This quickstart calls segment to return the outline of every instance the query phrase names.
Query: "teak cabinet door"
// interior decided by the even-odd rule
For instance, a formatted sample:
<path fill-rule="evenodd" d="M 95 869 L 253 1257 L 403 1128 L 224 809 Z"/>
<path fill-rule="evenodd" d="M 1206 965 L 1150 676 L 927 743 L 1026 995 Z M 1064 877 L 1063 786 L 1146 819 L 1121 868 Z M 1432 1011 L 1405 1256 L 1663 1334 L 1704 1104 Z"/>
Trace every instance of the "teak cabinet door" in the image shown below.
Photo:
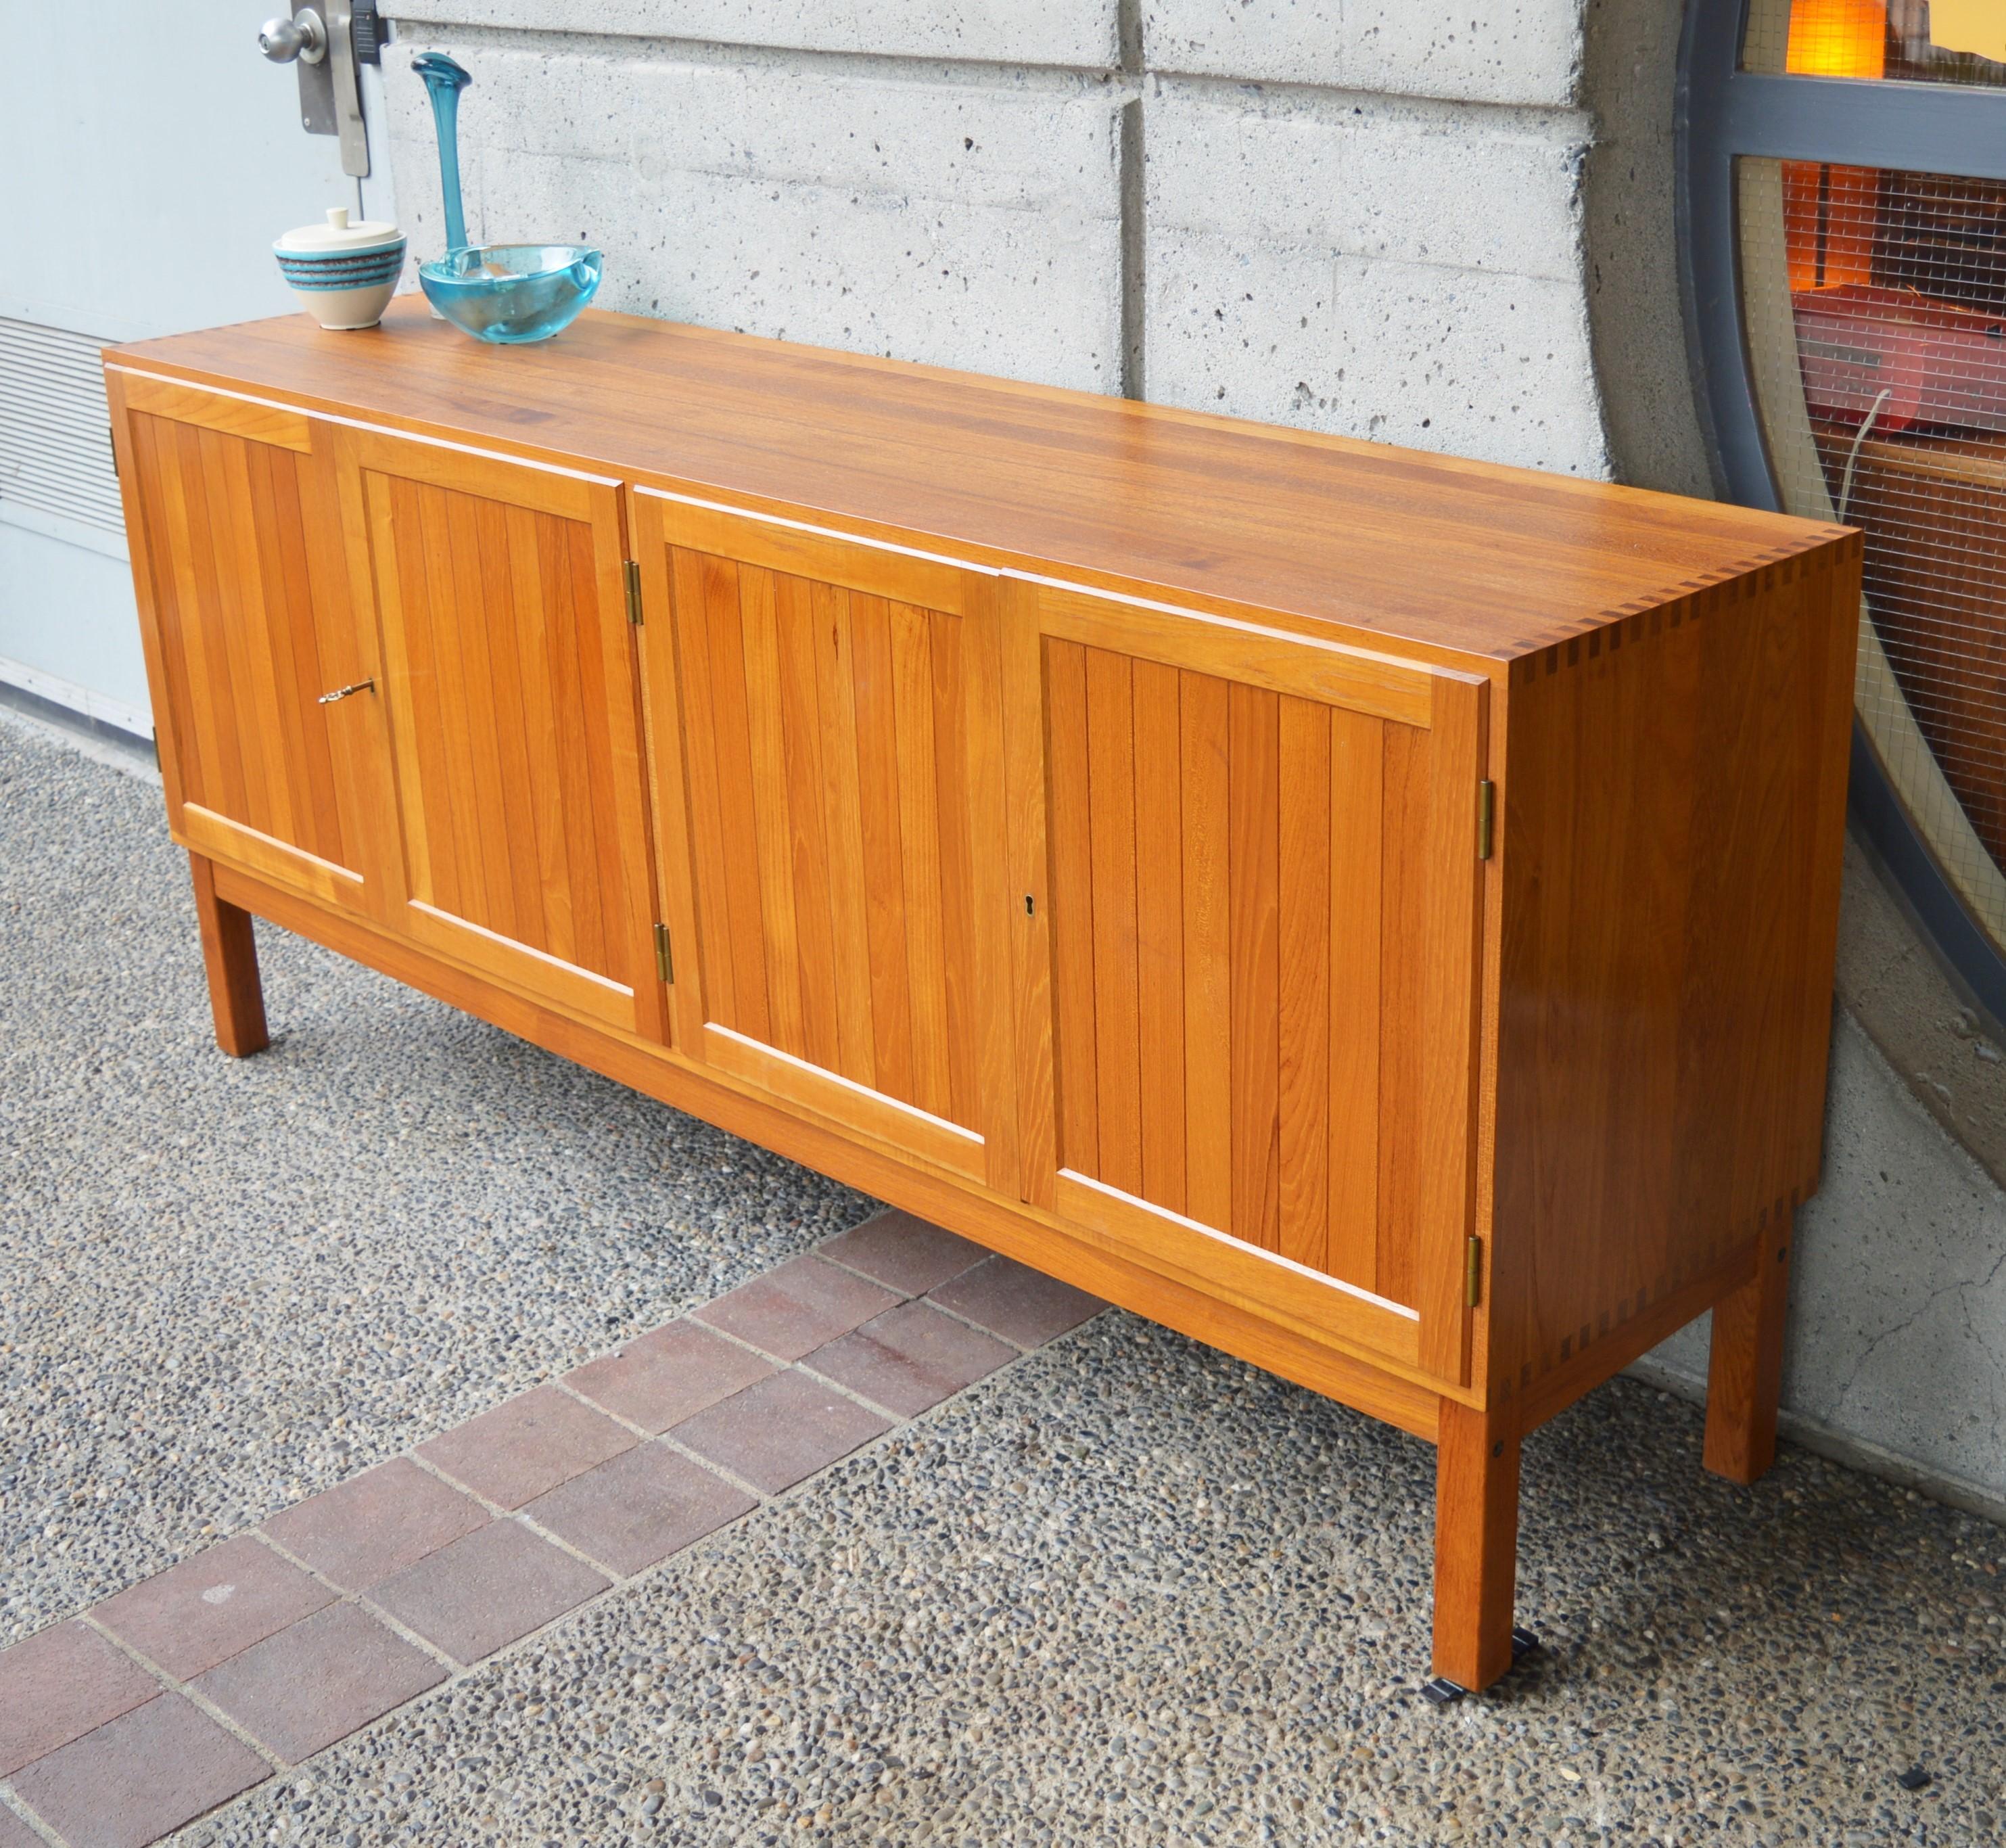
<path fill-rule="evenodd" d="M 996 583 L 993 573 L 642 488 L 632 499 L 641 559 L 653 761 L 674 942 L 675 1041 L 693 1058 L 940 1168 L 1015 1186 L 1008 1029 Z"/>
<path fill-rule="evenodd" d="M 626 610 L 620 506 L 617 484 L 578 473 L 367 429 L 340 432 L 343 519 L 354 582 L 372 592 L 383 646 L 381 688 L 389 727 L 403 846 L 395 927 L 438 951 L 574 1013 L 649 1038 L 661 1037 L 661 986 L 656 969 L 651 849 L 641 761 L 638 670 Z"/>
<path fill-rule="evenodd" d="M 366 713 L 319 703 L 322 695 L 375 674 L 374 635 L 350 618 L 333 502 L 327 430 L 296 411 L 114 368 L 107 378 L 124 430 L 123 482 L 171 822 L 186 846 L 328 904 L 368 911 L 387 832 L 381 822 L 382 739 Z"/>
<path fill-rule="evenodd" d="M 1198 1279 L 1409 1366 L 1459 1383 L 1466 1368 L 1466 1244 L 1470 1232 L 1480 870 L 1477 834 L 1487 688 L 1479 681 L 1250 625 L 1053 586 L 1013 584 L 1005 621 L 1012 868 L 1029 903 L 1017 920 L 1024 1193 L 1085 1234 L 1172 1274 Z"/>

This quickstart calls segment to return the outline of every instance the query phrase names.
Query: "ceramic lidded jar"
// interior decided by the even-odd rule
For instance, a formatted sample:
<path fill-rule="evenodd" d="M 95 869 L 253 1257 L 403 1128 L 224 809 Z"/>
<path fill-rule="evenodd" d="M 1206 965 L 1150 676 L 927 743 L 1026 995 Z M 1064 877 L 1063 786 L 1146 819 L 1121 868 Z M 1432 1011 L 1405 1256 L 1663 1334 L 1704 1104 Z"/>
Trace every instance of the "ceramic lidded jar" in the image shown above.
<path fill-rule="evenodd" d="M 329 208 L 325 222 L 288 231 L 273 245 L 282 274 L 306 311 L 325 329 L 347 331 L 375 326 L 396 287 L 406 255 L 406 238 L 394 224 L 367 221 L 350 224 L 347 207 Z"/>

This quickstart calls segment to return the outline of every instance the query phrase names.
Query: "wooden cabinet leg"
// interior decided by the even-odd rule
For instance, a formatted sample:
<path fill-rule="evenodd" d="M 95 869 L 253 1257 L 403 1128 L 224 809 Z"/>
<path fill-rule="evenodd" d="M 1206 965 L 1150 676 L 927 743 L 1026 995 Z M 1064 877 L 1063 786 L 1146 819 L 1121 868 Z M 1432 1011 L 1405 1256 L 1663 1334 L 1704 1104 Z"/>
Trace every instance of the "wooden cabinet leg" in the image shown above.
<path fill-rule="evenodd" d="M 216 1040 L 222 1050 L 234 1057 L 245 1058 L 265 1049 L 269 1040 L 251 914 L 216 896 L 211 862 L 201 856 L 191 854 L 191 870 Z"/>
<path fill-rule="evenodd" d="M 1434 1674 L 1470 1691 L 1480 1690 L 1502 1675 L 1512 1665 L 1520 1452 L 1516 1422 L 1445 1399 L 1441 1401 L 1438 1427 L 1433 1660 Z"/>
<path fill-rule="evenodd" d="M 1787 1213 L 1764 1232 L 1753 1276 L 1714 1308 L 1703 1462 L 1709 1470 L 1740 1484 L 1752 1483 L 1767 1470 L 1774 1459 L 1789 1281 L 1792 1220 Z"/>

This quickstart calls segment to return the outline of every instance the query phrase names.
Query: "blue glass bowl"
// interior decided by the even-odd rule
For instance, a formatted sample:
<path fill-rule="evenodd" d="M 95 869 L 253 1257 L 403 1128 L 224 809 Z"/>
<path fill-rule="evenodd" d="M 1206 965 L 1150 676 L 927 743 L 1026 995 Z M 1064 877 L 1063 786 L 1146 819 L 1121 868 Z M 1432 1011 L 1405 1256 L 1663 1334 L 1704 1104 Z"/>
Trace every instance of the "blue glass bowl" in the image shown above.
<path fill-rule="evenodd" d="M 494 343 L 519 343 L 545 340 L 563 330 L 592 298 L 601 279 L 602 252 L 585 247 L 544 245 L 490 245 L 463 248 L 419 266 L 419 282 L 428 299 L 446 319 L 475 338 Z"/>

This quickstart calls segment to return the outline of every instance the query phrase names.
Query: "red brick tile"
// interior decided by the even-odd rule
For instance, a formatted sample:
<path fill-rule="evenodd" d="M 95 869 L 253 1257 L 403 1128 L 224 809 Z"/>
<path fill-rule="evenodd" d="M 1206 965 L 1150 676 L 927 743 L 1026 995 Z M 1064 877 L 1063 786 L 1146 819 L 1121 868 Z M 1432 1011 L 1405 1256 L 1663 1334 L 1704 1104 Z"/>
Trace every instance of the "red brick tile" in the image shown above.
<path fill-rule="evenodd" d="M 611 1412 L 659 1434 L 776 1370 L 772 1364 L 692 1322 L 678 1320 L 632 1341 L 619 1353 L 589 1363 L 566 1376 L 566 1384 Z"/>
<path fill-rule="evenodd" d="M 271 1773 L 268 1764 L 179 1694 L 164 1694 L 37 1761 L 12 1780 L 18 1795 L 74 1848 L 143 1848 L 259 1783 Z"/>
<path fill-rule="evenodd" d="M 160 1684 L 88 1626 L 72 1621 L 41 1632 L 0 1653 L 0 1777 L 7 1774 L 146 1702 L 160 1691 Z"/>
<path fill-rule="evenodd" d="M 910 1417 L 991 1372 L 1016 1356 L 1017 1350 L 923 1302 L 913 1301 L 900 1305 L 815 1352 L 804 1363 L 863 1396 Z"/>
<path fill-rule="evenodd" d="M 605 1416 L 547 1385 L 522 1395 L 419 1447 L 418 1454 L 444 1472 L 505 1508 L 516 1508 L 561 1483 L 633 1446 L 634 1434 Z"/>
<path fill-rule="evenodd" d="M 35 1834 L 9 1809 L 0 1805 L 0 1848 L 44 1848 L 42 1839 Z"/>
<path fill-rule="evenodd" d="M 887 1422 L 827 1387 L 791 1370 L 759 1382 L 686 1422 L 676 1431 L 677 1441 L 769 1494 L 785 1489 L 890 1427 Z"/>
<path fill-rule="evenodd" d="M 533 1502 L 525 1512 L 572 1546 L 625 1575 L 642 1570 L 758 1505 L 751 1497 L 687 1459 L 661 1445 L 646 1444 L 616 1458 Z"/>
<path fill-rule="evenodd" d="M 931 1293 L 931 1300 L 1022 1347 L 1036 1346 L 1081 1324 L 1107 1307 L 1102 1301 L 999 1255 L 993 1256 Z"/>
<path fill-rule="evenodd" d="M 972 1267 L 987 1255 L 984 1248 L 901 1210 L 893 1209 L 822 1244 L 819 1252 L 906 1296 L 922 1294 Z"/>
<path fill-rule="evenodd" d="M 609 1580 L 514 1521 L 496 1521 L 455 1542 L 377 1588 L 371 1599 L 401 1621 L 462 1663 L 472 1663 L 551 1621 L 606 1588 Z"/>
<path fill-rule="evenodd" d="M 406 1458 L 397 1458 L 282 1512 L 265 1523 L 265 1533 L 336 1584 L 353 1590 L 364 1590 L 488 1521 L 487 1512 L 469 1496 L 442 1483 Z"/>
<path fill-rule="evenodd" d="M 698 1318 L 783 1359 L 795 1360 L 892 1306 L 899 1298 L 892 1292 L 805 1255 L 794 1258 L 693 1312 Z"/>
<path fill-rule="evenodd" d="M 332 1601 L 333 1594 L 306 1573 L 247 1534 L 224 1542 L 94 1607 L 94 1619 L 178 1679 L 187 1680 Z"/>
<path fill-rule="evenodd" d="M 196 1680 L 193 1687 L 251 1734 L 289 1762 L 297 1763 L 442 1681 L 447 1672 L 439 1663 L 354 1604 L 343 1603 L 322 1610 L 231 1659 Z"/>

